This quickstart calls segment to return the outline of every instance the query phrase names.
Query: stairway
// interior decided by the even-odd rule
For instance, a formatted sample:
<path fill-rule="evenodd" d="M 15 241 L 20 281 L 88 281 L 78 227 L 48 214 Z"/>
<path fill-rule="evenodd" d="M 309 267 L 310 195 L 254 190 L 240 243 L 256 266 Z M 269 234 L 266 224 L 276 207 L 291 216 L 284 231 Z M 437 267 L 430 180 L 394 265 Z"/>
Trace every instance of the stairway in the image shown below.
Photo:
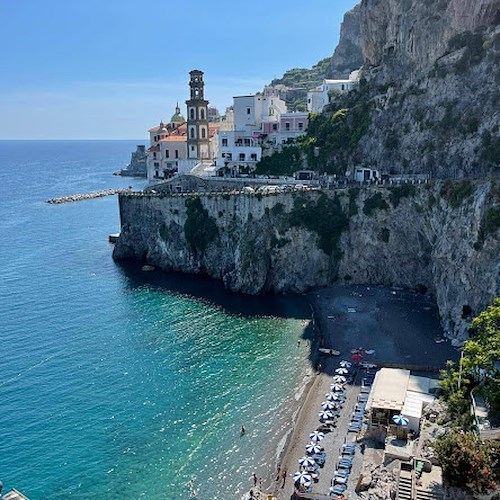
<path fill-rule="evenodd" d="M 410 471 L 401 470 L 399 478 L 397 497 L 398 500 L 412 500 L 413 496 L 412 495 L 412 475 Z"/>
<path fill-rule="evenodd" d="M 416 500 L 441 500 L 445 499 L 443 493 L 439 492 L 435 492 L 431 490 L 417 488 L 416 491 Z"/>

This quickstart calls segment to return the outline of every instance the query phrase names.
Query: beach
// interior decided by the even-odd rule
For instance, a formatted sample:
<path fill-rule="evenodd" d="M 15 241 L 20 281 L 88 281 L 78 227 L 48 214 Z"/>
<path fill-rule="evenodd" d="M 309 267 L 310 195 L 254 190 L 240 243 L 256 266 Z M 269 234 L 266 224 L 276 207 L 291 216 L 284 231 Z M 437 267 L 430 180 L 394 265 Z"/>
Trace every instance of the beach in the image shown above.
<path fill-rule="evenodd" d="M 293 492 L 293 481 L 290 475 L 299 469 L 298 459 L 305 454 L 305 447 L 309 442 L 309 434 L 319 426 L 318 413 L 332 382 L 332 378 L 342 359 L 351 360 L 351 350 L 361 348 L 374 354 L 364 356 L 363 361 L 386 366 L 402 366 L 414 369 L 432 369 L 442 367 L 448 359 L 457 359 L 458 354 L 448 341 L 443 341 L 436 308 L 429 298 L 418 293 L 381 287 L 353 286 L 334 286 L 310 292 L 308 296 L 314 312 L 314 322 L 316 329 L 316 340 L 312 345 L 311 364 L 317 368 L 316 375 L 310 381 L 301 403 L 301 407 L 290 438 L 279 463 L 280 473 L 287 472 L 284 488 L 282 476 L 277 482 L 275 477 L 273 495 L 279 499 L 289 499 Z M 327 494 L 340 447 L 344 442 L 356 438 L 354 433 L 347 433 L 348 423 L 359 392 L 359 385 L 347 385 L 346 400 L 337 427 L 332 433 L 327 434 L 323 442 L 327 456 L 325 464 L 313 489 L 314 493 Z M 341 351 L 340 356 L 318 356 L 318 344 Z"/>

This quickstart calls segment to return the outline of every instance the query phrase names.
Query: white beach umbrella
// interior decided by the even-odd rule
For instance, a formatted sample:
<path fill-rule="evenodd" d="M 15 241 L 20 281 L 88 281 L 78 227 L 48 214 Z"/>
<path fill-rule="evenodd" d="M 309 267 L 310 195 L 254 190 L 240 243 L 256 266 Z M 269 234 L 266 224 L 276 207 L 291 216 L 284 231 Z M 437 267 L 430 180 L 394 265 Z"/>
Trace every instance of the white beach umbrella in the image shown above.
<path fill-rule="evenodd" d="M 330 393 L 325 394 L 325 398 L 329 401 L 339 401 L 341 398 L 342 397 L 340 393 L 334 393 L 330 392 Z"/>
<path fill-rule="evenodd" d="M 327 410 L 325 411 L 320 411 L 319 414 L 319 418 L 325 420 L 333 418 L 333 414 L 331 411 L 327 411 Z"/>
<path fill-rule="evenodd" d="M 337 392 L 341 392 L 345 389 L 343 385 L 339 384 L 331 384 L 330 386 L 331 390 Z"/>
<path fill-rule="evenodd" d="M 396 425 L 401 426 L 407 426 L 409 423 L 409 419 L 405 417 L 402 415 L 396 415 L 392 417 L 392 420 Z"/>
<path fill-rule="evenodd" d="M 329 401 L 326 401 L 321 403 L 321 407 L 325 410 L 332 410 L 336 409 L 337 405 L 333 402 Z"/>
<path fill-rule="evenodd" d="M 293 475 L 294 482 L 298 484 L 305 485 L 310 485 L 312 481 L 312 476 L 304 471 L 299 471 L 294 474 Z"/>
<path fill-rule="evenodd" d="M 304 467 L 313 467 L 316 463 L 316 462 L 313 458 L 306 456 L 304 456 L 298 460 L 299 464 Z"/>
<path fill-rule="evenodd" d="M 344 360 L 340 361 L 340 366 L 346 368 L 350 368 L 352 365 L 352 363 L 348 361 Z"/>
<path fill-rule="evenodd" d="M 313 431 L 309 436 L 311 440 L 311 441 L 318 442 L 324 439 L 325 436 L 324 433 L 323 433 L 319 431 Z"/>
<path fill-rule="evenodd" d="M 318 454 L 322 452 L 323 451 L 323 447 L 320 445 L 314 442 L 311 442 L 310 444 L 305 447 L 307 453 L 314 454 Z"/>
<path fill-rule="evenodd" d="M 346 377 L 345 377 L 341 375 L 336 375 L 333 377 L 333 381 L 336 383 L 346 383 L 347 380 Z"/>
<path fill-rule="evenodd" d="M 335 368 L 335 372 L 340 375 L 344 375 L 350 372 L 349 371 L 347 368 L 341 367 L 336 369 Z"/>

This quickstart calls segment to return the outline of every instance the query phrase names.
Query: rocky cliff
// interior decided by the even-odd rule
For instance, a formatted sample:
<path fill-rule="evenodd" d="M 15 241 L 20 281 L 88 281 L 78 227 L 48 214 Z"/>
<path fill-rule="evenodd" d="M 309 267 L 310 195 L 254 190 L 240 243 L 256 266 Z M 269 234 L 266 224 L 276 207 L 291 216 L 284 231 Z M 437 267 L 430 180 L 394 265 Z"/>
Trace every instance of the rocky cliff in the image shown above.
<path fill-rule="evenodd" d="M 481 177 L 498 174 L 500 167 L 500 14 L 500 0 L 385 0 L 363 0 L 361 6 L 361 45 L 365 61 L 364 74 L 367 84 L 365 88 L 371 107 L 371 125 L 359 144 L 357 155 L 365 163 L 389 173 L 428 173 L 435 177 Z"/>
<path fill-rule="evenodd" d="M 298 292 L 339 281 L 416 288 L 433 294 L 439 307 L 443 325 L 450 335 L 463 340 L 467 332 L 469 316 L 486 307 L 500 291 L 499 275 L 500 271 L 499 232 L 500 222 L 500 187 L 491 183 L 448 183 L 420 186 L 408 185 L 391 189 L 357 189 L 322 192 L 285 193 L 263 196 L 252 194 L 165 195 L 147 194 L 120 196 L 122 232 L 113 254 L 116 260 L 132 259 L 152 264 L 166 270 L 205 274 L 220 280 L 231 290 L 251 294 L 270 292 Z"/>
<path fill-rule="evenodd" d="M 361 45 L 361 9 L 359 4 L 344 15 L 343 21 L 341 24 L 339 42 L 330 60 L 328 68 L 325 77 L 333 79 L 343 79 L 348 78 L 350 72 L 357 70 L 363 65 L 364 61 Z"/>

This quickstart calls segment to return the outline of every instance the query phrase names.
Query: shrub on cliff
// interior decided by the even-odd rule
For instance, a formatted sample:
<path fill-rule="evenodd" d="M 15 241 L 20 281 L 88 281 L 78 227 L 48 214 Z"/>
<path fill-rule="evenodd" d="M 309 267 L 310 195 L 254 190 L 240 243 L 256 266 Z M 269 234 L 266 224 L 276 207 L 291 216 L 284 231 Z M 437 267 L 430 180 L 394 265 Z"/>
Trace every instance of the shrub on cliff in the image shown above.
<path fill-rule="evenodd" d="M 440 195 L 447 201 L 452 208 L 457 208 L 461 206 L 464 201 L 472 196 L 474 190 L 472 183 L 468 180 L 452 181 L 454 180 L 446 180 L 443 184 L 440 191 Z"/>
<path fill-rule="evenodd" d="M 404 184 L 402 185 L 391 188 L 389 196 L 390 201 L 394 208 L 398 207 L 401 199 L 408 197 L 412 197 L 416 194 L 416 189 L 415 185 L 409 184 Z"/>
<path fill-rule="evenodd" d="M 375 210 L 384 210 L 389 208 L 388 204 L 383 197 L 381 193 L 375 193 L 374 195 L 366 199 L 364 205 L 363 209 L 363 213 L 370 217 Z"/>
<path fill-rule="evenodd" d="M 348 219 L 343 212 L 338 198 L 330 198 L 322 192 L 317 201 L 303 196 L 298 197 L 294 201 L 294 207 L 289 215 L 290 226 L 301 226 L 313 232 L 316 232 L 319 238 L 319 248 L 329 255 L 335 257 L 339 257 L 339 243 L 342 232 L 347 228 L 349 224 Z"/>
<path fill-rule="evenodd" d="M 187 199 L 185 203 L 187 208 L 187 219 L 184 226 L 184 231 L 186 240 L 195 254 L 204 252 L 209 244 L 218 236 L 218 228 L 214 219 L 209 216 L 208 212 L 203 206 L 199 197 Z"/>

